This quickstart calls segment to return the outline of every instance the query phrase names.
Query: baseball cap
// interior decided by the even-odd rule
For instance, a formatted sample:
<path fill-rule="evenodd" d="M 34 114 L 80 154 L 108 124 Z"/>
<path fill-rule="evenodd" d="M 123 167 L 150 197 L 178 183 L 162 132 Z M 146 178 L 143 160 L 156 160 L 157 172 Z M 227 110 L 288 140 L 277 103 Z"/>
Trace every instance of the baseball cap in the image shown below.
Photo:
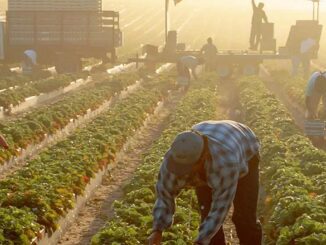
<path fill-rule="evenodd" d="M 187 131 L 181 133 L 177 136 L 172 144 L 170 149 L 167 154 L 167 158 L 169 170 L 173 173 L 177 175 L 183 175 L 187 174 L 191 172 L 193 166 L 197 163 L 201 156 L 204 149 L 204 141 L 203 137 L 199 134 L 195 132 L 191 131 Z"/>

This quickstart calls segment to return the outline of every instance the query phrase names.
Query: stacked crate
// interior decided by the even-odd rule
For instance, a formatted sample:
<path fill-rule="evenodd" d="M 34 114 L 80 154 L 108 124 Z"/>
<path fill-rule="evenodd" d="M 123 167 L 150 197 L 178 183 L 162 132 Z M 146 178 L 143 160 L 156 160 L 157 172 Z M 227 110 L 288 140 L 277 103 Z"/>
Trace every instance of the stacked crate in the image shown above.
<path fill-rule="evenodd" d="M 102 11 L 102 0 L 8 0 L 8 10 L 11 11 Z"/>
<path fill-rule="evenodd" d="M 271 51 L 276 52 L 276 40 L 274 37 L 274 24 L 272 23 L 262 23 L 261 30 L 261 47 L 260 51 L 262 52 L 267 51 Z"/>

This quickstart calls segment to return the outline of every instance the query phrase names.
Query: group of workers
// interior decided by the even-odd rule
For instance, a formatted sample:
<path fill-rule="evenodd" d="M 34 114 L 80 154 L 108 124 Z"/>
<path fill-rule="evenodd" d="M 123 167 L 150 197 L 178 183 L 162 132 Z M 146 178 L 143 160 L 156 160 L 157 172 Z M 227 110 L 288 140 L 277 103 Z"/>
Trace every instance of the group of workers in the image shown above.
<path fill-rule="evenodd" d="M 178 134 L 163 158 L 156 185 L 156 200 L 153 211 L 153 228 L 148 240 L 150 245 L 161 245 L 163 231 L 173 225 L 173 217 L 176 207 L 175 199 L 183 189 L 191 187 L 195 189 L 201 217 L 201 223 L 198 236 L 193 243 L 199 245 L 226 245 L 223 226 L 226 216 L 233 203 L 234 209 L 232 218 L 241 245 L 262 245 L 262 228 L 257 216 L 257 207 L 259 188 L 259 182 L 260 142 L 254 133 L 248 126 L 232 121 L 205 121 L 193 126 L 190 130 Z M 306 120 L 318 120 L 318 107 L 321 99 L 323 100 L 324 112 L 326 116 L 326 73 L 320 72 L 314 72 L 308 81 L 305 94 L 306 102 Z M 184 76 L 184 80 L 190 79 L 190 70 L 196 80 L 196 66 L 205 62 L 207 71 L 213 71 L 215 67 L 215 57 L 217 53 L 217 49 L 210 37 L 201 50 L 204 60 L 191 56 L 181 57 L 177 65 L 179 78 Z M 252 1 L 254 12 L 250 42 L 250 49 L 257 50 L 261 34 L 260 29 L 262 21 L 268 22 L 262 3 L 257 6 L 253 0 Z M 315 44 L 313 40 L 306 39 L 301 43 L 300 52 L 293 60 L 295 73 L 300 62 L 302 62 L 306 74 L 310 61 L 308 53 Z"/>
<path fill-rule="evenodd" d="M 199 58 L 190 55 L 181 57 L 177 62 L 178 80 L 178 84 L 181 86 L 188 86 L 191 78 L 191 73 L 195 79 L 197 79 L 196 69 L 198 65 L 205 63 L 205 67 L 206 71 L 215 71 L 216 67 L 216 55 L 218 54 L 218 50 L 211 37 L 209 37 L 206 44 L 201 48 L 199 56 L 203 58 Z M 252 0 L 253 12 L 251 33 L 250 36 L 250 50 L 257 50 L 261 37 L 261 28 L 263 20 L 268 24 L 268 20 L 265 11 L 263 10 L 264 4 L 259 2 L 258 7 L 254 0 Z"/>
<path fill-rule="evenodd" d="M 193 126 L 190 130 L 181 133 L 177 135 L 163 159 L 159 173 L 156 188 L 157 197 L 153 211 L 153 227 L 152 232 L 148 240 L 150 245 L 161 245 L 163 231 L 172 225 L 174 212 L 176 208 L 175 199 L 182 189 L 191 187 L 195 189 L 201 216 L 201 223 L 198 236 L 193 244 L 212 245 L 226 245 L 223 229 L 223 223 L 232 204 L 234 208 L 232 219 L 241 245 L 260 245 L 262 241 L 262 229 L 257 216 L 257 207 L 259 187 L 259 179 L 260 143 L 253 131 L 245 125 L 232 121 L 205 121 Z M 211 38 L 207 38 L 207 42 L 201 49 L 201 58 L 190 56 L 181 57 L 177 63 L 177 67 L 180 83 L 188 86 L 191 75 L 197 80 L 196 67 L 205 62 L 207 71 L 215 71 L 215 58 L 218 51 Z M 306 91 L 307 119 L 317 119 L 317 109 L 322 97 L 326 113 L 326 73 L 316 72 L 310 77 Z M 254 14 L 252 20 L 252 27 L 250 39 L 250 49 L 257 50 L 260 38 L 262 21 L 269 22 L 263 9 L 264 5 L 260 2 L 257 7 L 254 0 L 252 0 Z M 36 65 L 36 51 L 29 50 L 24 53 L 24 65 L 27 70 Z M 8 150 L 8 145 L 4 138 L 0 135 L 0 145 Z"/>
<path fill-rule="evenodd" d="M 257 207 L 259 187 L 259 177 L 260 143 L 253 131 L 245 125 L 232 121 L 205 121 L 193 126 L 190 130 L 178 134 L 165 155 L 160 168 L 156 188 L 157 197 L 153 211 L 153 227 L 152 232 L 148 239 L 150 245 L 160 245 L 162 241 L 162 232 L 173 224 L 173 217 L 176 207 L 175 200 L 182 189 L 191 187 L 195 189 L 201 216 L 201 223 L 198 236 L 193 244 L 212 245 L 226 245 L 223 227 L 223 223 L 232 204 L 234 205 L 234 212 L 232 217 L 241 245 L 260 245 L 262 241 L 262 228 L 257 216 Z M 206 43 L 200 51 L 200 59 L 193 56 L 183 56 L 177 61 L 178 81 L 180 85 L 189 85 L 191 74 L 197 80 L 196 67 L 204 62 L 206 71 L 215 71 L 215 61 L 218 50 L 214 44 L 212 38 L 208 38 Z M 259 23 L 263 19 L 267 19 L 263 11 L 263 5 L 256 6 L 253 1 L 254 11 L 253 26 L 250 39 L 251 49 L 257 49 L 260 36 Z"/>
<path fill-rule="evenodd" d="M 226 121 L 205 121 L 193 126 L 190 130 L 178 134 L 165 154 L 159 172 L 156 187 L 156 200 L 153 211 L 153 227 L 152 232 L 148 239 L 150 245 L 161 245 L 163 231 L 173 225 L 173 216 L 176 208 L 175 199 L 183 189 L 191 187 L 195 189 L 201 217 L 201 223 L 198 236 L 193 244 L 212 245 L 226 245 L 223 227 L 223 223 L 232 204 L 234 208 L 232 219 L 241 245 L 262 245 L 262 229 L 256 213 L 259 189 L 259 180 L 260 142 L 252 130 L 245 125 L 234 121 L 224 120 Z M 326 73 L 314 72 L 308 82 L 306 92 L 307 120 L 314 120 L 318 118 L 317 110 L 322 97 L 324 104 L 324 113 L 326 113 Z"/>

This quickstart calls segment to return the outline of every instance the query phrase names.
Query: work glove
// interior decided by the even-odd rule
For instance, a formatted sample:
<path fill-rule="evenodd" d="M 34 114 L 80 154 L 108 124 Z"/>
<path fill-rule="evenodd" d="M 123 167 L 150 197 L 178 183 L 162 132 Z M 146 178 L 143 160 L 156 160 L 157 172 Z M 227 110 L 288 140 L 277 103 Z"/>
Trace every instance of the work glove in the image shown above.
<path fill-rule="evenodd" d="M 7 150 L 9 149 L 9 146 L 6 141 L 3 137 L 3 136 L 0 135 L 0 146 Z"/>
<path fill-rule="evenodd" d="M 149 243 L 149 245 L 160 245 L 162 240 L 162 231 L 154 231 L 149 237 L 148 239 Z"/>

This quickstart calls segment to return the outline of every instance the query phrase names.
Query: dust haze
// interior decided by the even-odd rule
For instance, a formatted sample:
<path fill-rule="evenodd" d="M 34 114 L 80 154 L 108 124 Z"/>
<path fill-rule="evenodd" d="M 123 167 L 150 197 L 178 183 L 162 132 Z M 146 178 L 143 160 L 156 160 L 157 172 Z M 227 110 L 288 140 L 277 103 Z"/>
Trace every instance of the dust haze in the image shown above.
<path fill-rule="evenodd" d="M 219 49 L 248 49 L 249 45 L 249 37 L 252 12 L 250 0 L 235 0 L 231 1 L 213 0 L 183 0 L 178 6 L 170 5 L 170 30 L 178 30 L 178 41 L 183 42 L 189 45 L 193 48 L 199 48 L 205 41 L 206 37 L 211 36 L 214 40 Z M 164 0 L 103 0 L 103 8 L 106 10 L 113 10 L 120 11 L 121 21 L 121 28 L 124 34 L 124 45 L 120 52 L 121 54 L 136 53 L 139 49 L 138 45 L 149 43 L 160 45 L 164 40 Z M 275 36 L 277 40 L 277 46 L 284 46 L 288 36 L 291 25 L 295 24 L 296 19 L 312 19 L 312 3 L 307 0 L 265 0 L 265 10 L 268 16 L 270 22 L 275 23 Z M 326 37 L 323 35 L 321 43 L 320 59 L 326 61 Z M 321 1 L 321 11 L 320 20 L 321 24 L 326 23 L 326 18 L 323 13 L 326 13 L 326 3 Z M 4 13 L 6 9 L 7 4 L 5 0 L 0 0 L 0 12 Z"/>

